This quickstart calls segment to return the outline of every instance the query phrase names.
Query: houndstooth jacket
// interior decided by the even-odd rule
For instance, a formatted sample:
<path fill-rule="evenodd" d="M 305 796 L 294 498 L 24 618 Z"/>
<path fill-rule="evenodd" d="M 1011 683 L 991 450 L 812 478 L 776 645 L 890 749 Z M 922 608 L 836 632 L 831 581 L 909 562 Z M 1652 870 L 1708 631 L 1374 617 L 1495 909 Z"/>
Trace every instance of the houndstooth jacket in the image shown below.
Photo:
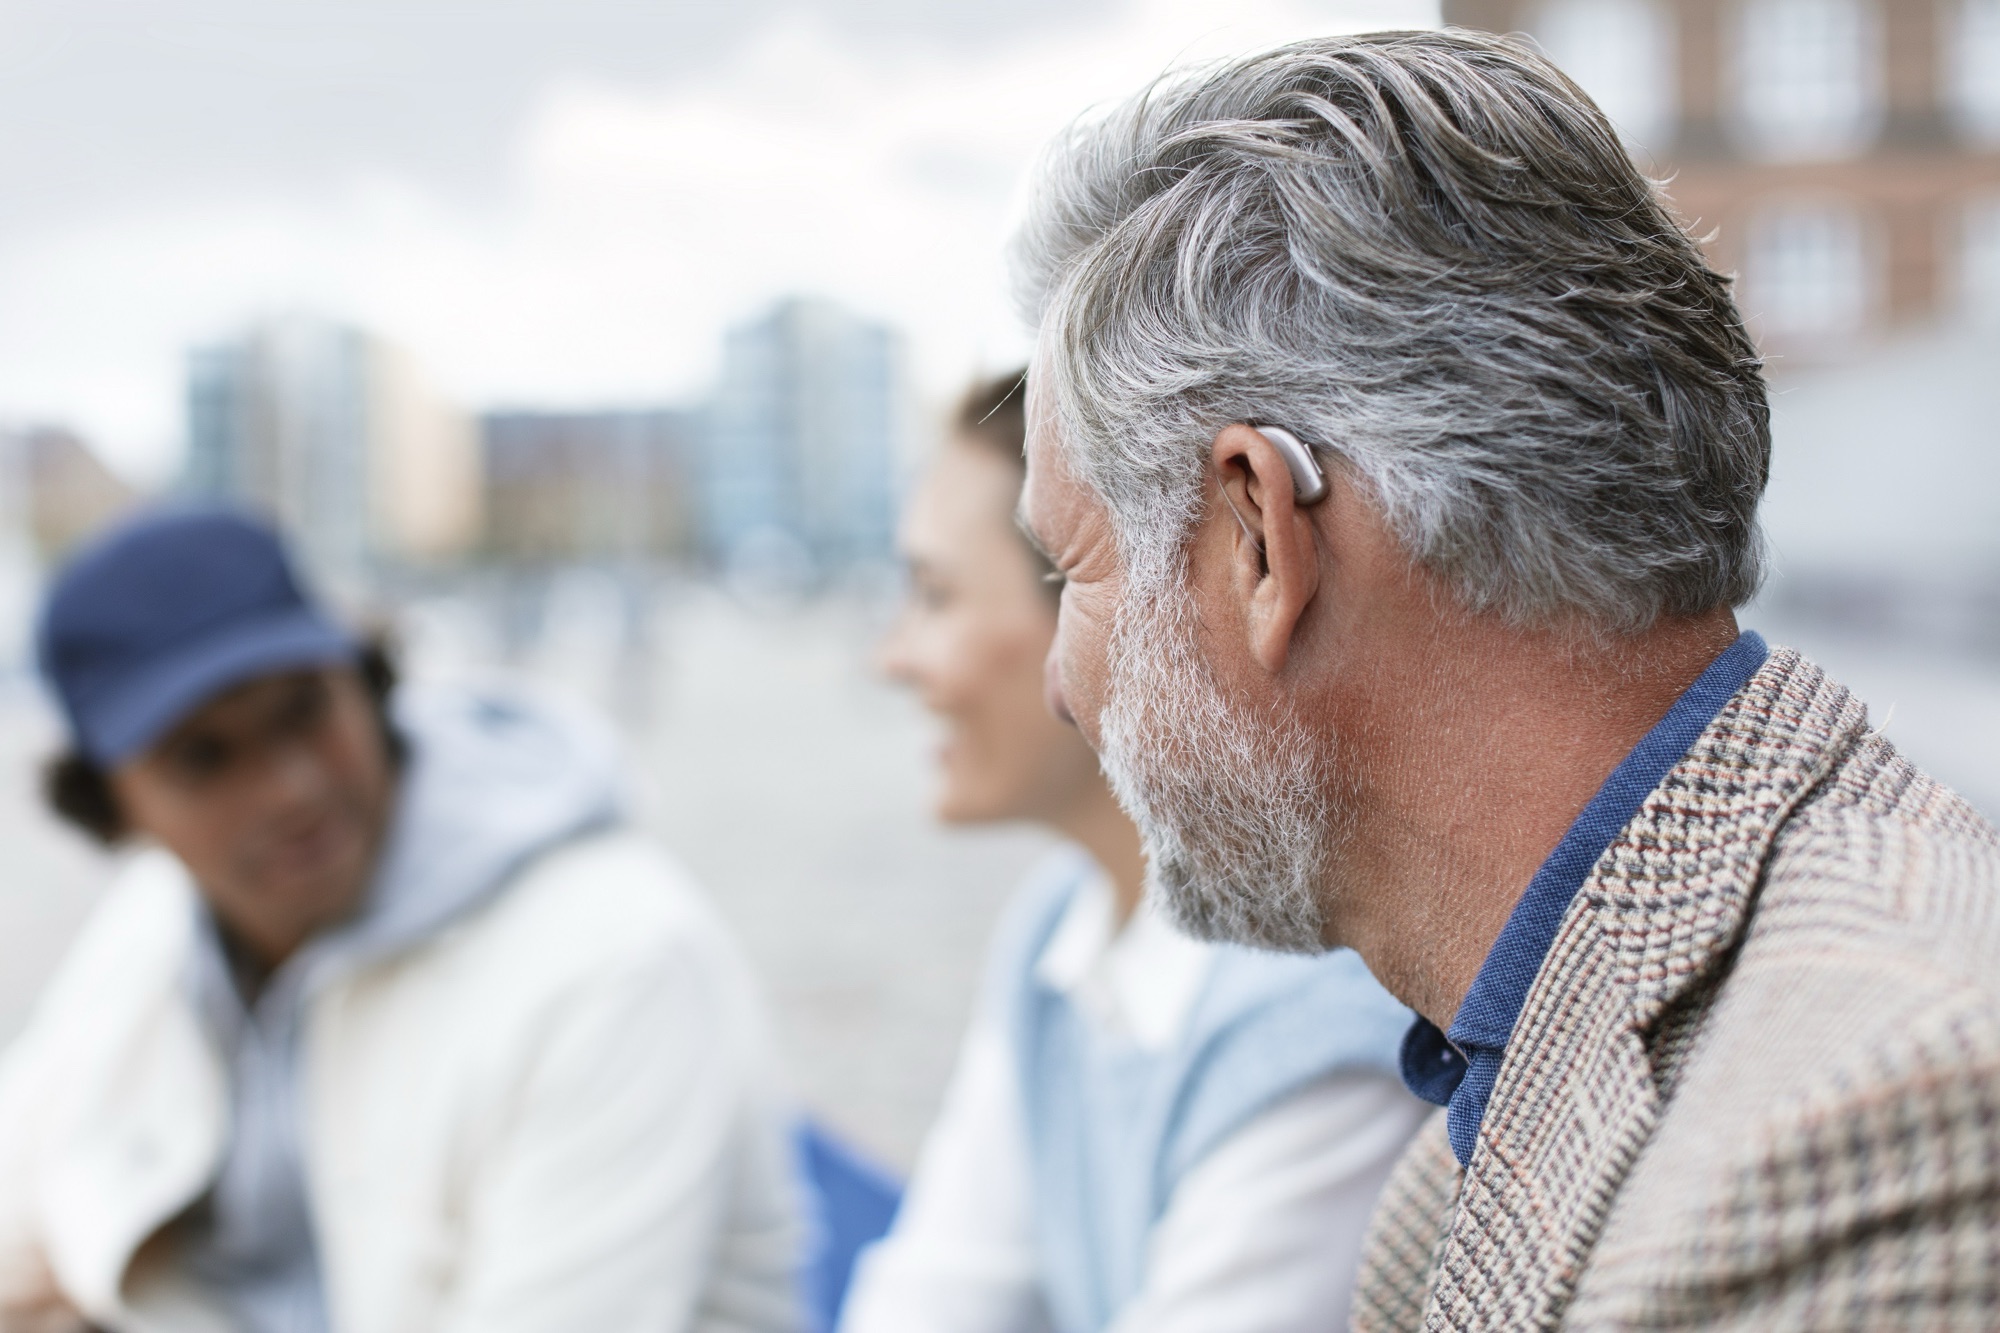
<path fill-rule="evenodd" d="M 2000 1327 L 2000 835 L 1956 796 L 1914 768 L 1868 726 L 1864 705 L 1795 652 L 1779 648 L 1710 725 L 1598 861 L 1570 908 L 1523 1007 L 1466 1170 L 1452 1156 L 1441 1111 L 1417 1137 L 1387 1186 L 1364 1252 L 1352 1320 L 1360 1333 L 1408 1329 L 1927 1329 Z"/>

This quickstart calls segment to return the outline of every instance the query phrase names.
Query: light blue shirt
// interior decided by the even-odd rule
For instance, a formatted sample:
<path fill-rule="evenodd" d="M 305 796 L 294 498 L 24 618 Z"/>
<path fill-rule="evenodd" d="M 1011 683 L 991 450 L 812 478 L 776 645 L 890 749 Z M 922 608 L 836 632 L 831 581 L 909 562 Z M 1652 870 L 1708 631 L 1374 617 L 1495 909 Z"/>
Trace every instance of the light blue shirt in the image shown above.
<path fill-rule="evenodd" d="M 1011 1027 L 1030 1156 L 1037 1263 L 1045 1299 L 1060 1333 L 1093 1333 L 1106 1327 L 1143 1286 L 1149 1239 L 1180 1181 L 1213 1150 L 1260 1113 L 1325 1075 L 1346 1070 L 1394 1071 L 1398 1039 L 1411 1022 L 1411 1013 L 1382 990 L 1352 951 L 1295 957 L 1219 945 L 1183 1032 L 1166 1049 L 1154 1049 L 1106 1031 L 1039 972 L 1039 961 L 1074 897 L 1096 871 L 1086 857 L 1078 853 L 1057 859 L 1003 926 L 992 976 Z"/>
<path fill-rule="evenodd" d="M 1407 1087 L 1423 1099 L 1447 1108 L 1447 1135 L 1460 1165 L 1470 1165 L 1480 1126 L 1516 1022 L 1570 904 L 1607 848 L 1638 812 L 1641 804 L 1768 658 L 1768 647 L 1755 631 L 1746 631 L 1706 669 L 1613 771 L 1533 877 L 1488 954 L 1446 1033 L 1421 1017 L 1412 1024 L 1402 1044 L 1400 1065 Z"/>

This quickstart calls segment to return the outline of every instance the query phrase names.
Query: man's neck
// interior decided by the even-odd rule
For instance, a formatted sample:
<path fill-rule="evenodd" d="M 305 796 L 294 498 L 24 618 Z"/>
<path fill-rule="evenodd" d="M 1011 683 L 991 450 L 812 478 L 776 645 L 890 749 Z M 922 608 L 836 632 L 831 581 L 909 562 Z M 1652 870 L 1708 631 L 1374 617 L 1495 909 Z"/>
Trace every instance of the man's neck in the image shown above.
<path fill-rule="evenodd" d="M 254 1006 L 271 976 L 284 961 L 283 955 L 274 961 L 244 938 L 217 913 L 214 917 L 216 933 L 227 970 L 241 1000 L 246 1007 Z"/>
<path fill-rule="evenodd" d="M 1577 638 L 1531 635 L 1482 621 L 1446 626 L 1439 639 L 1379 664 L 1369 687 L 1379 721 L 1355 727 L 1342 748 L 1360 787 L 1351 835 L 1343 847 L 1330 921 L 1337 942 L 1355 947 L 1386 987 L 1438 1026 L 1447 1027 L 1527 884 L 1606 778 L 1738 634 L 1727 609 L 1703 617 L 1674 620 L 1608 647 Z"/>

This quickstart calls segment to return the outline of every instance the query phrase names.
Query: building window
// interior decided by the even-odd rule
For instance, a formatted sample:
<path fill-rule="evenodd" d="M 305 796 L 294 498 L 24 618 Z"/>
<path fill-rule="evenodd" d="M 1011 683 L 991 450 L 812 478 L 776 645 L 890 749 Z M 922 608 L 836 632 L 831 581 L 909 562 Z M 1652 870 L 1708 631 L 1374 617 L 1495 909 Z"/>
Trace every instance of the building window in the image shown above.
<path fill-rule="evenodd" d="M 1764 335 L 1790 345 L 1837 342 L 1860 331 L 1867 321 L 1873 302 L 1872 264 L 1866 226 L 1853 209 L 1836 205 L 1790 205 L 1768 209 L 1754 218 L 1749 231 L 1743 275 L 1745 313 Z"/>
<path fill-rule="evenodd" d="M 1962 130 L 1975 141 L 2000 145 L 2000 0 L 1961 0 L 1957 24 L 1945 26 L 1946 39 L 1945 64 L 1951 75 L 1951 100 Z"/>
<path fill-rule="evenodd" d="M 2000 329 L 2000 194 L 1975 201 L 1965 210 L 1960 270 L 1962 307 L 1970 322 L 1987 329 Z"/>
<path fill-rule="evenodd" d="M 1528 28 L 1547 56 L 1581 85 L 1598 103 L 1629 144 L 1660 150 L 1668 148 L 1677 112 L 1675 38 L 1671 22 L 1657 0 L 1546 0 L 1534 10 Z"/>
<path fill-rule="evenodd" d="M 1735 65 L 1736 99 L 1745 139 L 1752 151 L 1773 158 L 1824 158 L 1848 155 L 1864 149 L 1880 127 L 1883 107 L 1883 61 L 1880 14 L 1872 0 L 1746 0 L 1741 9 Z"/>

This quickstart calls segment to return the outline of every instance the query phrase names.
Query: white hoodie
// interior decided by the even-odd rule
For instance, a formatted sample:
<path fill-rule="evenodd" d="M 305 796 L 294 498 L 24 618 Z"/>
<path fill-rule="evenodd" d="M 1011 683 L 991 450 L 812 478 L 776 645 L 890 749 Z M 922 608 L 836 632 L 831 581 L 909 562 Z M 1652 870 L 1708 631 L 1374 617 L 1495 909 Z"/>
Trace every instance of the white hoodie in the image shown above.
<path fill-rule="evenodd" d="M 779 1330 L 793 1327 L 796 1255 L 785 1160 L 767 1081 L 766 1040 L 747 974 L 718 923 L 670 861 L 619 822 L 614 746 L 592 728 L 511 695 L 406 690 L 396 716 L 413 747 L 389 841 L 363 913 L 290 959 L 246 1012 L 220 975 L 204 909 L 180 864 L 158 853 L 138 858 L 95 914 L 0 1069 L 0 1333 L 78 1314 L 109 1330 L 329 1327 L 337 1333 L 568 1330 Z M 316 1236 L 311 1259 L 258 1282 L 258 1237 L 289 1226 Z"/>

